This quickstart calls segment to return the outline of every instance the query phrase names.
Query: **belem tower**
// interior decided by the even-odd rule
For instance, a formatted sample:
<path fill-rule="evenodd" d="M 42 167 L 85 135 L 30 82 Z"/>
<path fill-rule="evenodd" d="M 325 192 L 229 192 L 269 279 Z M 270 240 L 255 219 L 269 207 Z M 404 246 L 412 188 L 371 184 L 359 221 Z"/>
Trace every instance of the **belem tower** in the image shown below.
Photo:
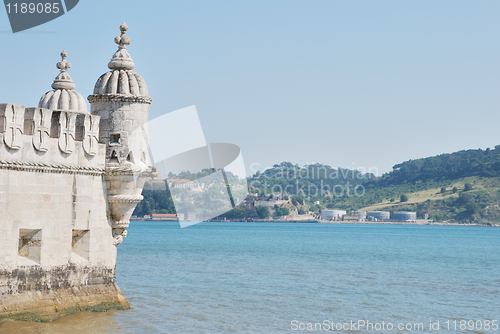
<path fill-rule="evenodd" d="M 108 64 L 109 71 L 98 78 L 92 95 L 87 97 L 92 109 L 88 112 L 84 98 L 74 90 L 75 84 L 67 71 L 71 65 L 64 50 L 61 54 L 62 60 L 56 65 L 60 72 L 55 79 L 50 90 L 41 97 L 38 107 L 31 108 L 9 103 L 0 104 L 0 317 L 40 321 L 53 319 L 61 314 L 84 310 L 124 309 L 130 307 L 128 302 L 116 284 L 115 275 L 117 247 L 126 236 L 130 217 L 135 207 L 142 200 L 141 191 L 146 180 L 156 175 L 155 167 L 148 166 L 148 115 L 151 102 L 145 80 L 133 70 L 135 65 L 126 48 L 131 40 L 125 35 L 128 28 L 125 23 L 120 26 L 121 35 L 115 38 L 118 49 Z"/>

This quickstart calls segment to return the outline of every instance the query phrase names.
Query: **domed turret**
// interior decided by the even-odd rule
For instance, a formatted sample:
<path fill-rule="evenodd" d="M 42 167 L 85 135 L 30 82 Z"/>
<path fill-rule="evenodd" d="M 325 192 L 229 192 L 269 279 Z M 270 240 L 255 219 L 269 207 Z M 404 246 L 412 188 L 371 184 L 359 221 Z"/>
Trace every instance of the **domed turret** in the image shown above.
<path fill-rule="evenodd" d="M 153 100 L 148 95 L 147 87 L 143 78 L 132 70 L 135 66 L 125 47 L 130 44 L 130 38 L 125 35 L 128 28 L 124 22 L 120 27 L 121 35 L 113 39 L 119 48 L 117 49 L 107 67 L 112 70 L 104 74 L 98 79 L 94 89 L 94 93 L 88 97 L 91 107 L 91 114 L 100 116 L 99 142 L 107 145 L 105 160 L 106 172 L 104 176 L 107 187 L 107 198 L 109 206 L 109 211 L 116 243 L 120 242 L 126 234 L 125 228 L 129 226 L 129 219 L 135 207 L 143 199 L 141 192 L 146 179 L 156 175 L 154 167 L 148 166 L 147 161 L 149 143 L 148 134 L 149 106 Z"/>
<path fill-rule="evenodd" d="M 115 38 L 115 42 L 119 47 L 108 64 L 108 66 L 112 71 L 103 74 L 98 80 L 95 85 L 93 95 L 111 94 L 130 95 L 148 97 L 148 91 L 147 86 L 143 78 L 138 74 L 132 71 L 135 65 L 126 49 L 126 45 L 130 45 L 130 38 L 125 35 L 125 34 L 129 27 L 124 23 L 120 26 L 121 34 L 122 35 Z"/>
<path fill-rule="evenodd" d="M 86 112 L 87 110 L 85 99 L 79 93 L 74 90 L 76 86 L 67 71 L 71 67 L 71 63 L 66 61 L 67 53 L 63 50 L 61 54 L 62 60 L 56 64 L 56 67 L 61 70 L 59 74 L 55 79 L 52 85 L 53 90 L 46 93 L 42 96 L 37 107 L 55 110 L 60 110 L 81 111 Z"/>
<path fill-rule="evenodd" d="M 95 85 L 93 94 L 88 97 L 91 107 L 91 113 L 101 117 L 100 142 L 107 144 L 106 158 L 108 164 L 137 164 L 146 166 L 146 158 L 148 154 L 148 141 L 147 124 L 149 120 L 149 106 L 153 100 L 148 95 L 148 91 L 145 81 L 139 74 L 132 71 L 135 65 L 126 48 L 131 42 L 130 38 L 125 35 L 129 27 L 124 23 L 120 27 L 121 35 L 114 38 L 114 42 L 118 45 L 118 49 L 114 54 L 107 67 L 112 70 L 100 76 Z"/>

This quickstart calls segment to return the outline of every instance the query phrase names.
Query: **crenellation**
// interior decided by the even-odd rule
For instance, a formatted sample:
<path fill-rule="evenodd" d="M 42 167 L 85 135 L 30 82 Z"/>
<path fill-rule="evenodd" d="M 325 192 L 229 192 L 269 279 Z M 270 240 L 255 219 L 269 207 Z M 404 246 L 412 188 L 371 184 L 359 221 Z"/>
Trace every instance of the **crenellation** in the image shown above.
<path fill-rule="evenodd" d="M 59 121 L 60 119 L 61 111 L 59 110 L 52 110 L 51 116 L 50 129 L 50 138 L 59 138 L 60 134 L 61 126 Z"/>
<path fill-rule="evenodd" d="M 99 136 L 100 120 L 100 116 L 96 115 L 84 115 L 83 122 L 83 131 L 82 138 L 84 150 L 86 154 L 90 157 L 94 157 L 98 153 L 99 149 Z"/>
<path fill-rule="evenodd" d="M 25 108 L 24 106 L 7 103 L 5 104 L 0 104 L 0 128 L 3 134 L 3 142 L 9 149 L 14 150 L 19 150 L 22 145 L 22 136 L 24 128 L 24 112 Z"/>
<path fill-rule="evenodd" d="M 77 114 L 73 112 L 61 111 L 59 119 L 59 125 L 60 123 L 58 140 L 59 148 L 62 152 L 66 154 L 70 154 L 74 151 L 75 147 L 76 119 Z"/>
<path fill-rule="evenodd" d="M 76 111 L 49 110 L 44 108 L 25 108 L 23 105 L 8 104 L 0 104 L 0 168 L 8 168 L 9 163 L 19 165 L 23 161 L 46 163 L 50 165 L 54 163 L 65 164 L 84 167 L 89 166 L 104 168 L 105 145 L 100 145 L 98 136 L 99 130 L 100 116 Z M 39 169 L 34 165 L 30 166 L 32 170 L 46 171 L 52 167 L 57 169 L 57 166 L 49 166 L 41 165 Z M 55 146 L 54 139 L 58 141 Z"/>
<path fill-rule="evenodd" d="M 23 134 L 28 135 L 33 135 L 34 133 L 34 116 L 35 108 L 25 108 L 24 119 L 24 127 Z"/>

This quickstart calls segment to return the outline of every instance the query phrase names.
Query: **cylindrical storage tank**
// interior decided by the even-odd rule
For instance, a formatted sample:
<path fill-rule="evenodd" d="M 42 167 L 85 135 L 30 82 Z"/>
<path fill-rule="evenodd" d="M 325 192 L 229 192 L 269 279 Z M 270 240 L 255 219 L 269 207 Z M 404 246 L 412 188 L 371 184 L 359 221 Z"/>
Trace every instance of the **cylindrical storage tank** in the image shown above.
<path fill-rule="evenodd" d="M 372 217 L 372 218 L 377 220 L 378 221 L 385 221 L 390 219 L 390 212 L 384 211 L 371 211 L 367 213 L 367 217 Z"/>
<path fill-rule="evenodd" d="M 324 220 L 333 220 L 341 218 L 346 214 L 346 211 L 344 210 L 322 210 L 321 213 L 321 219 Z"/>
<path fill-rule="evenodd" d="M 366 211 L 353 211 L 353 215 L 357 215 L 360 221 L 361 220 L 365 220 L 367 215 Z"/>
<path fill-rule="evenodd" d="M 410 212 L 403 211 L 399 212 L 393 212 L 393 220 L 402 221 L 412 221 L 416 220 L 416 212 Z"/>

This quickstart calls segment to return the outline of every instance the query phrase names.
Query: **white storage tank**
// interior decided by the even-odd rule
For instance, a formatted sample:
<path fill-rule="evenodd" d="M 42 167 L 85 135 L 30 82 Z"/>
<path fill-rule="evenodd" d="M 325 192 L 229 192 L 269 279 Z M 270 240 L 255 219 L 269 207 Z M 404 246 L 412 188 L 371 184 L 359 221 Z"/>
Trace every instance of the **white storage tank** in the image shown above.
<path fill-rule="evenodd" d="M 353 215 L 357 215 L 360 221 L 362 221 L 366 219 L 367 215 L 366 211 L 353 211 L 352 213 Z"/>
<path fill-rule="evenodd" d="M 390 219 L 390 212 L 384 211 L 371 211 L 367 213 L 367 217 L 370 218 L 370 216 L 373 220 L 378 221 L 386 221 Z"/>
<path fill-rule="evenodd" d="M 402 211 L 398 212 L 393 212 L 393 220 L 398 221 L 415 221 L 416 219 L 416 212 L 413 212 Z"/>
<path fill-rule="evenodd" d="M 346 215 L 346 211 L 344 210 L 322 210 L 321 213 L 321 219 L 324 220 L 337 220 L 341 218 L 345 215 Z"/>

